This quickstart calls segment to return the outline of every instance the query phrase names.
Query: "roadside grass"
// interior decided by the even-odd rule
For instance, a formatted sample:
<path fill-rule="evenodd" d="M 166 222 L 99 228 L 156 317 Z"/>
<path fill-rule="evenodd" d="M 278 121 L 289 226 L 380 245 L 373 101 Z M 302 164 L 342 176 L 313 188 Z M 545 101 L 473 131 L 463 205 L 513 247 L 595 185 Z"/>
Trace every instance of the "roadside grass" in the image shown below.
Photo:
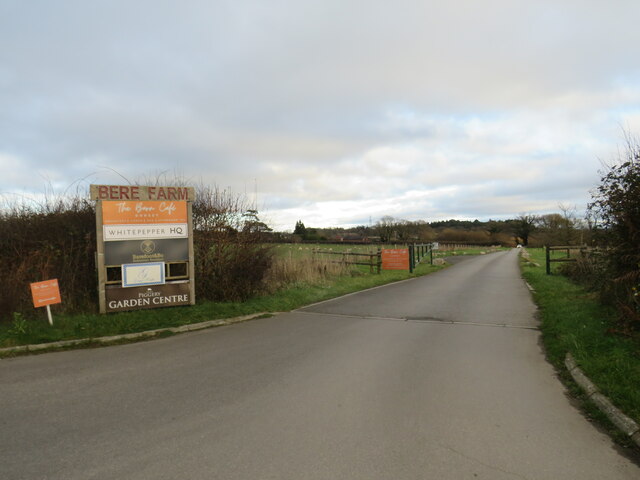
<path fill-rule="evenodd" d="M 623 335 L 615 330 L 615 310 L 599 303 L 597 296 L 558 273 L 557 267 L 552 269 L 552 275 L 546 275 L 544 249 L 527 249 L 531 257 L 531 261 L 522 260 L 521 264 L 524 278 L 535 289 L 533 295 L 540 312 L 542 339 L 548 357 L 575 394 L 579 390 L 573 383 L 564 365 L 565 355 L 570 352 L 582 370 L 615 405 L 636 421 L 640 421 L 640 337 L 632 338 Z M 595 407 L 587 406 L 588 413 L 600 420 L 607 417 L 595 412 Z"/>
<path fill-rule="evenodd" d="M 423 263 L 418 266 L 412 274 L 407 271 L 384 271 L 379 274 L 369 274 L 357 269 L 352 270 L 343 275 L 331 277 L 314 283 L 299 282 L 268 295 L 258 296 L 242 302 L 202 302 L 193 306 L 132 311 L 105 315 L 92 314 L 72 315 L 57 315 L 53 305 L 54 325 L 50 326 L 46 318 L 46 312 L 42 308 L 39 320 L 25 319 L 16 314 L 12 322 L 0 324 L 0 348 L 77 339 L 91 339 L 106 336 L 117 335 L 178 326 L 225 318 L 229 318 L 263 312 L 275 312 L 288 311 L 306 305 L 362 290 L 431 273 L 444 268 Z"/>

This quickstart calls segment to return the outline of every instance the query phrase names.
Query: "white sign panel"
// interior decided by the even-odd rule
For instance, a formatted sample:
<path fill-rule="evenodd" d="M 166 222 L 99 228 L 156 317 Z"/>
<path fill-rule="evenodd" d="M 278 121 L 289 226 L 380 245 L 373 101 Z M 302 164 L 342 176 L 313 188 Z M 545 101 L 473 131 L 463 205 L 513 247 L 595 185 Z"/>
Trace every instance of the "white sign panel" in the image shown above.
<path fill-rule="evenodd" d="M 142 240 L 145 239 L 188 238 L 188 227 L 186 223 L 183 224 L 158 224 L 136 225 L 103 225 L 104 241 Z"/>
<path fill-rule="evenodd" d="M 160 285 L 165 284 L 165 262 L 151 262 L 153 263 L 137 264 L 122 264 L 122 277 L 123 287 L 131 287 L 155 285 Z"/>

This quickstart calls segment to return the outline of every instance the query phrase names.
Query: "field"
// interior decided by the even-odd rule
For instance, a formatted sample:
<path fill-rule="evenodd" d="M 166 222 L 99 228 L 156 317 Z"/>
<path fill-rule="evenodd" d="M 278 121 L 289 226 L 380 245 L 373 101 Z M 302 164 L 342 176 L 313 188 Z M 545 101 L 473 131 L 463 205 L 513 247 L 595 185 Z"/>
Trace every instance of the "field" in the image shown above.
<path fill-rule="evenodd" d="M 380 249 L 387 249 L 406 248 L 405 244 L 387 244 L 383 245 L 371 244 L 291 244 L 283 243 L 274 245 L 274 251 L 277 257 L 294 259 L 314 256 L 312 251 L 316 250 L 351 253 L 363 253 L 374 254 Z M 508 249 L 503 247 L 479 247 L 460 245 L 440 245 L 439 249 L 434 251 L 434 258 L 439 257 L 462 255 L 475 255 Z"/>

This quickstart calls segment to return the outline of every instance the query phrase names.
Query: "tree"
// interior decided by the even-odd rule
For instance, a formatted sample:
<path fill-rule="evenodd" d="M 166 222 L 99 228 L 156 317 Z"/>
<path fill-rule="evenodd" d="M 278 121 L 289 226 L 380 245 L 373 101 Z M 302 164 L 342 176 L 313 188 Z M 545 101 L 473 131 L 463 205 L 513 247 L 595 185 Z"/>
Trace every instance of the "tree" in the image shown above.
<path fill-rule="evenodd" d="M 381 242 L 389 242 L 395 237 L 396 231 L 396 220 L 391 216 L 386 215 L 382 217 L 376 224 L 376 229 L 380 238 Z"/>
<path fill-rule="evenodd" d="M 535 229 L 537 217 L 531 215 L 525 214 L 521 214 L 517 219 L 513 221 L 513 233 L 517 241 L 521 240 L 521 242 L 524 246 L 528 245 L 529 238 Z"/>
<path fill-rule="evenodd" d="M 261 221 L 258 215 L 258 211 L 254 209 L 248 209 L 242 215 L 244 220 L 243 231 L 251 233 L 258 233 L 260 234 L 265 233 L 272 232 L 272 229 L 265 223 Z"/>
<path fill-rule="evenodd" d="M 564 242 L 565 244 L 569 245 L 577 242 L 577 227 L 579 223 L 576 219 L 576 206 L 570 207 L 559 203 L 559 208 L 561 212 L 562 222 L 562 230 Z"/>
<path fill-rule="evenodd" d="M 296 223 L 293 234 L 297 235 L 301 235 L 303 238 L 306 234 L 306 228 L 304 224 L 300 219 Z"/>
<path fill-rule="evenodd" d="M 563 240 L 562 230 L 564 222 L 562 215 L 555 213 L 541 215 L 538 219 L 538 229 L 540 233 L 541 239 L 544 245 L 564 245 L 569 243 Z"/>
<path fill-rule="evenodd" d="M 490 220 L 489 221 L 485 229 L 489 236 L 492 241 L 496 239 L 498 234 L 502 231 L 503 227 L 497 222 Z"/>
<path fill-rule="evenodd" d="M 395 227 L 395 232 L 397 239 L 401 242 L 406 242 L 414 236 L 412 231 L 413 227 L 412 223 L 406 220 L 396 220 L 394 227 Z"/>

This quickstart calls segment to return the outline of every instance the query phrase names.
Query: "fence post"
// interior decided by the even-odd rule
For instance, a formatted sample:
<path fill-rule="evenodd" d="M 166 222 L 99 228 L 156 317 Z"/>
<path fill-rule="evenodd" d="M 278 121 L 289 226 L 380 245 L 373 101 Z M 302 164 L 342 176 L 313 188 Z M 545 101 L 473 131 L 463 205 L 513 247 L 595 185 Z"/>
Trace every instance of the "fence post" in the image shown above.
<path fill-rule="evenodd" d="M 551 274 L 550 263 L 550 251 L 548 246 L 545 246 L 546 258 L 546 274 L 549 275 Z"/>
<path fill-rule="evenodd" d="M 415 264 L 414 251 L 415 253 L 415 245 L 411 244 L 413 245 L 409 245 L 409 269 L 410 273 L 413 273 Z"/>

